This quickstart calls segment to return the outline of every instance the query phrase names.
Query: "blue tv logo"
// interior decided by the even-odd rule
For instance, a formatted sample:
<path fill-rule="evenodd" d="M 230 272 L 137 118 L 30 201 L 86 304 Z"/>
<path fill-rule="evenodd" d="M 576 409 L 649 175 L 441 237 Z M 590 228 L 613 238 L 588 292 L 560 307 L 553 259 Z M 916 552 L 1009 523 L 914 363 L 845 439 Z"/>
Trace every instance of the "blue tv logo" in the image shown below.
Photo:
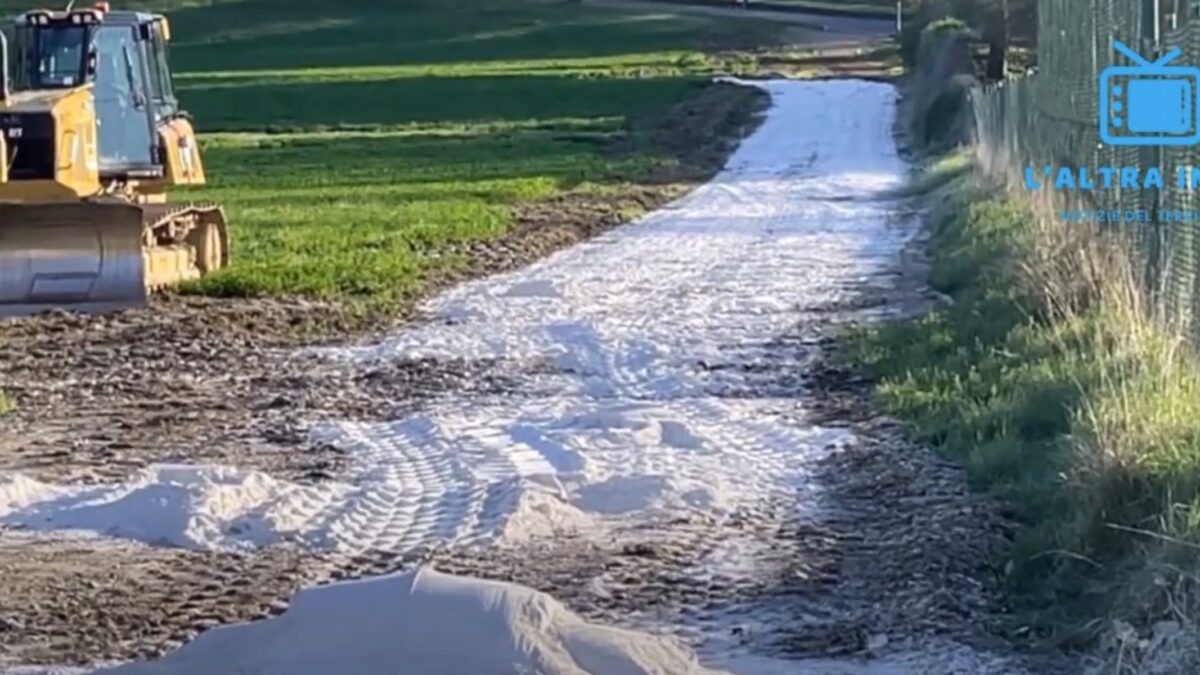
<path fill-rule="evenodd" d="M 1100 73 L 1100 136 L 1105 143 L 1126 146 L 1174 146 L 1200 144 L 1200 68 L 1185 66 L 1168 66 L 1180 53 L 1180 49 L 1173 49 L 1152 64 L 1119 41 L 1114 41 L 1114 48 L 1134 62 L 1135 66 L 1110 66 Z"/>

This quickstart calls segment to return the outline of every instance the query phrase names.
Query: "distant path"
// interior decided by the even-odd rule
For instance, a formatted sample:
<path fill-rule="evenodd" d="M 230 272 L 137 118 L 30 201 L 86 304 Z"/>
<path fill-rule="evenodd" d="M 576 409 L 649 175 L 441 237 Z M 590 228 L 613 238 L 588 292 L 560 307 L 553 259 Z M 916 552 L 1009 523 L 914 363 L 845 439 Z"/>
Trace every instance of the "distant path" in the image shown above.
<path fill-rule="evenodd" d="M 676 0 L 583 0 L 589 4 L 619 8 L 639 9 L 654 8 L 672 12 L 681 12 L 735 18 L 774 21 L 795 26 L 794 41 L 811 44 L 830 43 L 842 43 L 850 40 L 883 38 L 895 33 L 895 21 L 869 17 L 836 16 L 800 11 L 786 11 L 755 8 L 753 4 L 746 9 L 734 7 L 731 0 L 729 8 L 700 4 L 692 4 Z"/>

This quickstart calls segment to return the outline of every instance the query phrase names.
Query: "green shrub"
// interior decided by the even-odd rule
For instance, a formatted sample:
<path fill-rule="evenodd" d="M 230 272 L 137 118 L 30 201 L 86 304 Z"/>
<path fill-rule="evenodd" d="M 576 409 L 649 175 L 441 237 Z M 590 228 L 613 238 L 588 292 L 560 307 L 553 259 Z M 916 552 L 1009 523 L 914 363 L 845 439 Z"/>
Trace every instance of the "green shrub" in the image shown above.
<path fill-rule="evenodd" d="M 930 60 L 935 56 L 938 45 L 946 40 L 970 34 L 970 29 L 962 20 L 952 17 L 943 17 L 924 26 L 919 35 L 919 41 L 916 56 L 916 64 L 921 64 Z"/>

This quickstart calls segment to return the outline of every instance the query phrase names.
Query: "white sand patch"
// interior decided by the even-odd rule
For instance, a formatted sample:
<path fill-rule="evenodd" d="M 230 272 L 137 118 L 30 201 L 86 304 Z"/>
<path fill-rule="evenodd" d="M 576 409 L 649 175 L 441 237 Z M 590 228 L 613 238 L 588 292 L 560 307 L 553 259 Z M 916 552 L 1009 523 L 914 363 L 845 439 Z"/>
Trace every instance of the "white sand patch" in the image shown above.
<path fill-rule="evenodd" d="M 39 531 L 79 531 L 194 549 L 238 549 L 288 541 L 347 552 L 381 550 L 405 552 L 436 544 L 483 544 L 553 535 L 603 532 L 599 518 L 668 518 L 698 511 L 717 515 L 770 496 L 790 494 L 803 479 L 804 459 L 818 457 L 847 431 L 787 428 L 756 416 L 757 402 L 638 402 L 570 399 L 548 401 L 434 406 L 424 415 L 393 423 L 335 425 L 320 432 L 324 440 L 344 448 L 354 461 L 346 482 L 301 485 L 230 467 L 154 466 L 117 485 L 55 486 L 12 475 L 0 482 L 0 526 Z"/>
<path fill-rule="evenodd" d="M 530 280 L 516 283 L 505 289 L 501 295 L 510 298 L 555 298 L 560 297 L 560 294 L 552 281 L 546 280 Z"/>
<path fill-rule="evenodd" d="M 316 436 L 347 451 L 352 466 L 341 482 L 304 486 L 228 467 L 154 467 L 121 484 L 88 487 L 44 485 L 18 475 L 0 481 L 0 525 L 38 530 L 79 530 L 191 548 L 234 548 L 292 541 L 343 551 L 385 550 L 402 552 L 437 544 L 484 544 L 569 530 L 603 530 L 603 522 L 754 511 L 761 501 L 795 497 L 812 463 L 849 432 L 797 426 L 778 415 L 796 409 L 795 363 L 779 364 L 771 339 L 795 327 L 799 307 L 847 298 L 863 278 L 886 268 L 912 233 L 879 194 L 903 181 L 904 168 L 890 136 L 895 90 L 879 82 L 764 82 L 774 101 L 769 115 L 712 182 L 635 223 L 545 259 L 525 269 L 459 286 L 432 300 L 426 308 L 433 320 L 403 328 L 375 345 L 325 351 L 351 368 L 376 360 L 434 357 L 462 360 L 499 357 L 514 360 L 515 391 L 504 397 L 452 397 L 408 418 L 385 423 L 342 422 L 325 425 Z M 542 365 L 528 373 L 520 368 L 527 360 Z"/>
<path fill-rule="evenodd" d="M 315 488 L 278 481 L 263 473 L 223 467 L 154 466 L 121 484 L 81 487 L 51 486 L 20 477 L 9 477 L 0 492 L 0 525 L 29 530 L 72 530 L 137 540 L 149 543 L 191 548 L 223 548 L 266 545 L 284 538 L 305 536 L 309 519 L 304 516 L 344 496 L 348 487 L 334 484 Z"/>
<path fill-rule="evenodd" d="M 286 613 L 275 619 L 212 630 L 159 662 L 132 664 L 100 671 L 96 675 L 204 675 L 242 673 L 257 675 L 329 675 L 336 672 L 358 675 L 390 675 L 394 673 L 472 675 L 714 675 L 718 672 L 700 667 L 694 654 L 671 640 L 586 623 L 548 595 L 515 585 L 455 577 L 424 569 L 418 572 L 321 587 L 299 592 Z"/>

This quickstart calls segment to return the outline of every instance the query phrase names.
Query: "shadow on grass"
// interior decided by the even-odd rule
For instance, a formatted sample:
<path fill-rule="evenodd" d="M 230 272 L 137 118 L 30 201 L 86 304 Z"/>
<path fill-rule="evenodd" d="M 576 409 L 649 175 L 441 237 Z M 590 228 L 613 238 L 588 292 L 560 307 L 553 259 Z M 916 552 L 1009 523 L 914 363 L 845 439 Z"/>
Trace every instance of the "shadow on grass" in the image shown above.
<path fill-rule="evenodd" d="M 700 80 L 696 78 L 586 78 L 526 75 L 502 77 L 421 77 L 386 81 L 336 82 L 243 87 L 185 86 L 179 93 L 186 108 L 194 114 L 203 130 L 242 131 L 349 125 L 397 126 L 424 123 L 451 124 L 465 122 L 517 121 L 569 117 L 584 118 L 637 116 L 670 107 Z"/>

